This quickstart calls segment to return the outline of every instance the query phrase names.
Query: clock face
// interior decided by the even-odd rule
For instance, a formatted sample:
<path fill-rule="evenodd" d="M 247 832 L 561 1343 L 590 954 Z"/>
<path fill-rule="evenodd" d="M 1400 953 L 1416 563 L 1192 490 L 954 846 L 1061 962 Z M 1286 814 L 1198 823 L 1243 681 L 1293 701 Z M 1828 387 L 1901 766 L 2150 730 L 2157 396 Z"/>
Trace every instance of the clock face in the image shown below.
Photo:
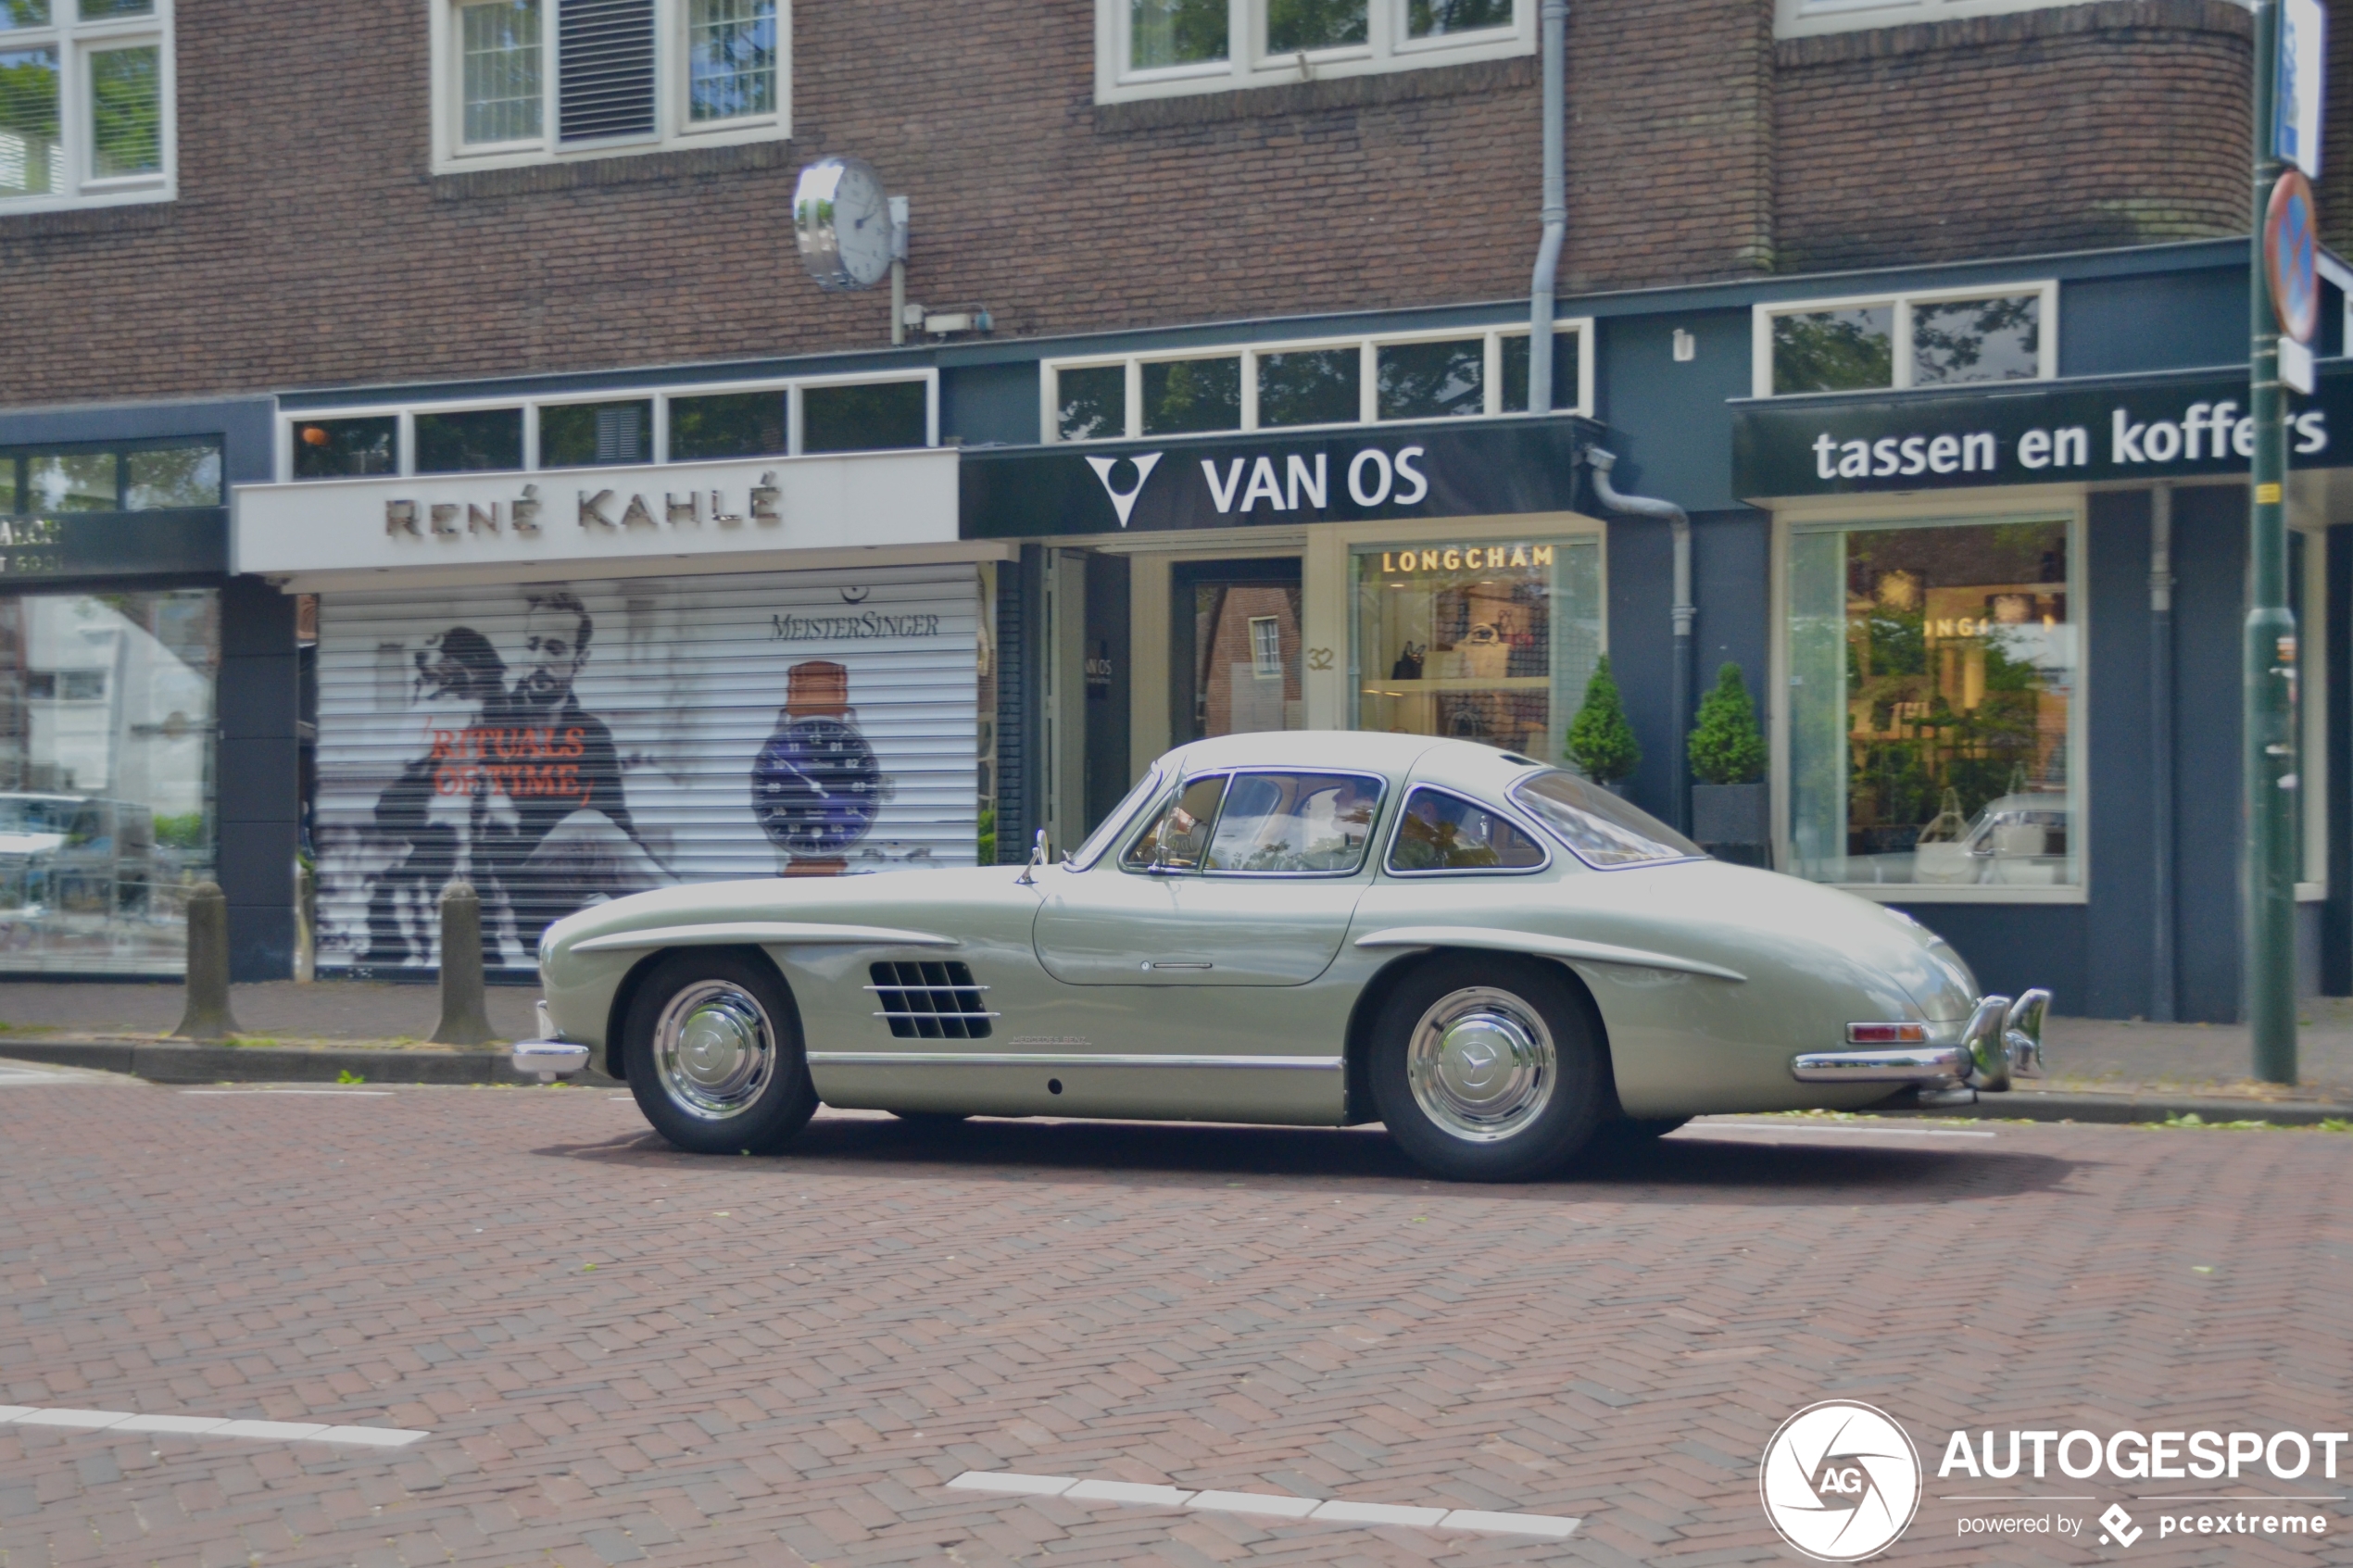
<path fill-rule="evenodd" d="M 794 201 L 796 237 L 806 266 L 822 288 L 835 290 L 870 287 L 888 275 L 892 255 L 892 227 L 887 196 L 873 167 L 857 158 L 824 158 L 805 168 L 799 177 Z"/>
<path fill-rule="evenodd" d="M 798 719 L 784 725 L 765 743 L 752 768 L 752 807 L 756 818 L 770 840 L 797 856 L 814 857 L 837 856 L 862 837 L 875 822 L 882 804 L 883 778 L 877 758 L 857 728 L 840 719 L 821 716 Z"/>

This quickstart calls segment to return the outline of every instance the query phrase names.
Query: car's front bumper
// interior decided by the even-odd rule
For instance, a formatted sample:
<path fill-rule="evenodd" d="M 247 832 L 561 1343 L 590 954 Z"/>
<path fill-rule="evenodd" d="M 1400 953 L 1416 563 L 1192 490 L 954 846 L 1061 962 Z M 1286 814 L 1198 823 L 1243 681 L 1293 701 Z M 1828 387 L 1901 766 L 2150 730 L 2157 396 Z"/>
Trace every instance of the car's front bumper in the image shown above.
<path fill-rule="evenodd" d="M 588 1065 L 590 1055 L 587 1046 L 562 1040 L 553 1023 L 546 1000 L 537 1001 L 535 1009 L 541 1039 L 513 1041 L 510 1049 L 510 1062 L 516 1073 L 536 1076 L 539 1081 L 547 1084 L 579 1072 Z"/>
<path fill-rule="evenodd" d="M 1792 1060 L 1791 1075 L 1800 1082 L 1822 1084 L 1855 1083 L 1908 1085 L 1919 1087 L 1923 1103 L 1963 1103 L 1980 1091 L 2001 1092 L 2010 1089 L 2016 1077 L 2040 1077 L 2044 1067 L 2043 1027 L 2051 994 L 2037 987 L 2015 999 L 1996 995 L 1982 998 L 1957 1040 L 1909 1047 L 1801 1053 Z"/>

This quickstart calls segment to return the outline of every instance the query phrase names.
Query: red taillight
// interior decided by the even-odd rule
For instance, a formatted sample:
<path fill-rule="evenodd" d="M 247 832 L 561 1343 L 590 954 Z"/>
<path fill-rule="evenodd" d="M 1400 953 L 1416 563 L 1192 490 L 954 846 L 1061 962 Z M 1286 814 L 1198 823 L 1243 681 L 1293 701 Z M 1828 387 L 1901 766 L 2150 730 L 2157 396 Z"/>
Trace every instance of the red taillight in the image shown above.
<path fill-rule="evenodd" d="M 1896 1046 L 1927 1043 L 1928 1032 L 1925 1024 L 1917 1022 L 1857 1022 L 1847 1025 L 1847 1043 L 1857 1045 Z"/>

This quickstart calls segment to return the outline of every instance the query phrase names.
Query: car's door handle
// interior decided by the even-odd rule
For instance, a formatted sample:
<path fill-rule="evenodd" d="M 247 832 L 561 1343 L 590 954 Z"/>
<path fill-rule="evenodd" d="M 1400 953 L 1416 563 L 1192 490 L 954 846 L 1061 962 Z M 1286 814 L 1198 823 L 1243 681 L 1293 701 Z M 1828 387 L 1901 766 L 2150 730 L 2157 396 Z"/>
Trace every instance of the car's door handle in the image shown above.
<path fill-rule="evenodd" d="M 1146 971 L 1208 971 L 1214 969 L 1214 964 L 1206 961 L 1146 960 L 1139 966 Z"/>

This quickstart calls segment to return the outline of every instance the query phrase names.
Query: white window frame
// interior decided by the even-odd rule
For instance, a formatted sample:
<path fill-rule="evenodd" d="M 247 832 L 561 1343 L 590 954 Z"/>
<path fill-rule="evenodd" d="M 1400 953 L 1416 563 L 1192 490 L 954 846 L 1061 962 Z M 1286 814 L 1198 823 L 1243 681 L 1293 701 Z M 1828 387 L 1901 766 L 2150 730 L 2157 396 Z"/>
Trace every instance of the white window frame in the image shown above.
<path fill-rule="evenodd" d="M 1384 347 L 1484 337 L 1483 410 L 1479 415 L 1454 415 L 1453 420 L 1527 416 L 1529 411 L 1503 409 L 1503 343 L 1529 336 L 1529 327 L 1518 324 L 1162 349 L 1121 355 L 1072 357 L 1044 360 L 1040 368 L 1040 430 L 1044 444 L 1083 444 L 1152 438 L 1142 428 L 1142 369 L 1145 364 L 1239 357 L 1241 361 L 1240 424 L 1236 430 L 1170 434 L 1166 440 L 1210 439 L 1272 430 L 1286 433 L 1388 424 L 1454 422 L 1449 420 L 1384 420 L 1378 417 L 1378 354 Z M 1261 357 L 1354 347 L 1361 354 L 1359 411 L 1356 420 L 1322 424 L 1262 427 L 1258 419 L 1257 361 Z M 1059 379 L 1063 370 L 1125 367 L 1126 425 L 1122 432 L 1068 442 L 1059 431 Z M 1576 405 L 1548 411 L 1554 416 L 1592 416 L 1595 383 L 1593 318 L 1557 319 L 1555 336 L 1575 336 L 1579 352 Z"/>
<path fill-rule="evenodd" d="M 1759 304 L 1753 307 L 1753 395 L 1759 398 L 1856 395 L 1861 393 L 1912 390 L 1912 310 L 1914 306 L 2033 295 L 2040 299 L 2036 381 L 2055 379 L 2058 372 L 2058 282 L 2054 279 Z M 1881 307 L 1893 308 L 1892 383 L 1885 388 L 1859 388 L 1838 392 L 1776 394 L 1773 389 L 1773 321 L 1782 316 Z M 1935 390 L 1990 389 L 2020 383 L 1986 381 L 1935 383 Z"/>
<path fill-rule="evenodd" d="M 2091 2 L 2087 0 L 1776 0 L 1776 37 L 1783 39 L 2042 9 L 2054 9 Z"/>
<path fill-rule="evenodd" d="M 77 0 L 52 0 L 51 24 L 0 31 L 0 52 L 49 47 L 57 49 L 59 62 L 60 127 L 68 189 L 43 196 L 0 197 L 0 216 L 176 199 L 177 192 L 176 78 L 174 0 L 153 0 L 153 14 L 79 22 Z M 152 44 L 158 51 L 159 170 L 154 173 L 100 179 L 93 173 L 95 149 L 88 68 L 90 56 L 113 48 Z"/>
<path fill-rule="evenodd" d="M 653 407 L 650 455 L 639 463 L 595 465 L 599 469 L 673 466 L 669 454 L 672 401 L 705 395 L 772 393 L 787 396 L 787 452 L 750 457 L 699 459 L 683 465 L 754 462 L 789 458 L 847 456 L 839 453 L 806 454 L 802 443 L 803 393 L 812 387 L 918 383 L 925 388 L 925 449 L 939 445 L 939 394 L 937 370 L 837 374 L 742 382 L 714 382 L 653 388 L 606 388 L 552 392 L 527 397 L 471 398 L 411 403 L 394 402 L 305 408 L 281 406 L 275 433 L 275 466 L 279 483 L 297 483 L 293 465 L 295 431 L 301 423 L 388 417 L 397 419 L 395 470 L 382 475 L 352 476 L 354 480 L 415 477 L 415 421 L 418 415 L 522 410 L 522 468 L 484 472 L 589 471 L 585 470 L 551 470 L 540 462 L 539 413 L 542 408 L 650 401 Z"/>
<path fill-rule="evenodd" d="M 1514 17 L 1509 26 L 1416 41 L 1407 35 L 1407 0 L 1368 0 L 1368 40 L 1363 44 L 1302 53 L 1269 55 L 1260 45 L 1265 35 L 1267 0 L 1229 0 L 1227 59 L 1202 64 L 1142 69 L 1131 69 L 1130 0 L 1096 0 L 1096 102 L 1106 104 L 1297 82 L 1322 78 L 1371 74 L 1535 54 L 1540 0 L 1514 0 Z"/>
<path fill-rule="evenodd" d="M 1773 523 L 1770 594 L 1768 715 L 1770 807 L 1775 867 L 1797 874 L 1792 829 L 1790 594 L 1793 533 L 1828 529 L 1901 529 L 2013 522 L 2063 522 L 2069 531 L 2069 607 L 2078 632 L 2078 659 L 2070 711 L 2068 762 L 2071 782 L 2069 834 L 2076 861 L 2076 883 L 2054 886 L 1871 883 L 1820 883 L 1876 902 L 1889 904 L 2075 905 L 2088 902 L 2091 891 L 2092 760 L 2089 736 L 2097 633 L 2088 591 L 2088 502 L 2081 486 L 2008 488 L 1982 510 L 1971 509 L 1965 498 L 1949 495 L 1825 496 L 1776 511 Z"/>
<path fill-rule="evenodd" d="M 698 123 L 689 119 L 688 0 L 654 0 L 656 18 L 655 131 L 651 134 L 562 144 L 559 139 L 558 0 L 541 0 L 542 132 L 535 139 L 474 145 L 464 144 L 462 35 L 456 16 L 464 0 L 431 0 L 429 27 L 432 65 L 433 169 L 437 175 L 485 169 L 571 162 L 622 156 L 790 139 L 791 130 L 792 0 L 776 0 L 777 55 L 776 109 L 772 114 Z"/>

